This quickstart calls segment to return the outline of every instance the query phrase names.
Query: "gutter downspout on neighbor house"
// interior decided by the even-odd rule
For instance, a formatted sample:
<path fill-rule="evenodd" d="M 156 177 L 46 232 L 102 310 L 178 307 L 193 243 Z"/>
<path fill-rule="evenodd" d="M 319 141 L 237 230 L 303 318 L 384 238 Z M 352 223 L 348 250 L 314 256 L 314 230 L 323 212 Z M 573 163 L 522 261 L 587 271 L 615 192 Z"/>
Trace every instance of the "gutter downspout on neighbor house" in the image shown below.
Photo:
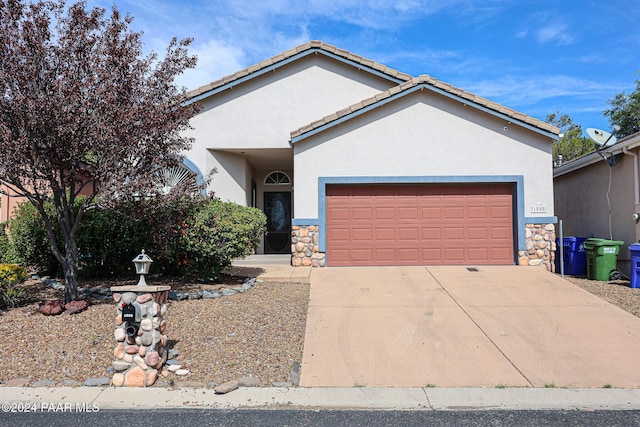
<path fill-rule="evenodd" d="M 632 149 L 636 147 L 638 144 L 631 147 L 627 147 L 623 147 L 623 153 L 630 156 L 634 158 L 634 196 L 636 205 L 640 204 L 640 194 L 639 189 L 640 191 L 639 178 L 640 177 L 639 170 L 639 164 L 640 160 L 637 154 L 630 151 L 630 148 Z"/>

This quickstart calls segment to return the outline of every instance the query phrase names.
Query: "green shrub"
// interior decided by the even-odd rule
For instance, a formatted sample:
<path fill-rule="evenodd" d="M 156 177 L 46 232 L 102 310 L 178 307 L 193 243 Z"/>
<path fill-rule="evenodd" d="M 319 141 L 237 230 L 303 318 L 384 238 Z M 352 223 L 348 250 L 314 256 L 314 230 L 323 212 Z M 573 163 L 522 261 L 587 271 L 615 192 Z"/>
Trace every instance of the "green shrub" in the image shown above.
<path fill-rule="evenodd" d="M 27 279 L 28 275 L 26 270 L 24 267 L 13 264 L 0 264 L 0 309 L 5 309 L 9 307 L 14 307 L 16 300 L 20 295 L 21 291 L 14 286 Z"/>
<path fill-rule="evenodd" d="M 9 238 L 7 234 L 7 223 L 0 223 L 0 263 L 19 263 L 20 259 L 11 240 Z"/>
<path fill-rule="evenodd" d="M 87 211 L 80 225 L 76 240 L 79 255 L 78 264 L 78 273 L 83 277 L 107 277 L 131 275 L 134 271 L 132 260 L 143 248 L 147 253 L 154 254 L 154 245 L 150 237 L 152 232 L 144 221 L 113 211 L 97 207 Z"/>
<path fill-rule="evenodd" d="M 266 218 L 260 210 L 214 199 L 207 199 L 182 225 L 180 245 L 186 256 L 186 272 L 197 275 L 204 279 L 217 280 L 222 271 L 229 266 L 234 258 L 250 255 L 257 247 L 266 228 Z"/>
<path fill-rule="evenodd" d="M 36 268 L 39 273 L 50 275 L 58 274 L 61 271 L 56 258 L 52 253 L 51 248 L 45 226 L 42 217 L 35 207 L 29 202 L 25 202 L 18 205 L 12 217 L 9 221 L 9 228 L 10 236 L 16 255 L 17 260 L 20 264 Z M 55 218 L 55 212 L 53 206 L 47 206 L 47 212 L 51 218 Z"/>

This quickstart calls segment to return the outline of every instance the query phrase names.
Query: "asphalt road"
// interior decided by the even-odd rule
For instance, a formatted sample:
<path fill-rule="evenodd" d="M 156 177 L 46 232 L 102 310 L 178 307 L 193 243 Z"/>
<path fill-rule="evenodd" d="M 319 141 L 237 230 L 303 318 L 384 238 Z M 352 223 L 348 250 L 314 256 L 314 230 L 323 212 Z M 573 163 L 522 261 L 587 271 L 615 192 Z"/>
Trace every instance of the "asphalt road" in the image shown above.
<path fill-rule="evenodd" d="M 6 413 L 0 414 L 0 426 L 17 426 L 26 425 L 35 427 L 66 426 L 72 425 L 113 426 L 121 427 L 142 425 L 165 426 L 196 425 L 235 426 L 276 426 L 280 427 L 293 426 L 318 426 L 322 427 L 355 426 L 498 426 L 516 426 L 520 427 L 535 426 L 622 426 L 627 427 L 640 426 L 640 411 L 460 411 L 378 411 L 328 410 L 210 410 L 202 409 L 174 410 L 165 409 L 161 410 L 106 410 L 90 413 L 64 412 Z"/>

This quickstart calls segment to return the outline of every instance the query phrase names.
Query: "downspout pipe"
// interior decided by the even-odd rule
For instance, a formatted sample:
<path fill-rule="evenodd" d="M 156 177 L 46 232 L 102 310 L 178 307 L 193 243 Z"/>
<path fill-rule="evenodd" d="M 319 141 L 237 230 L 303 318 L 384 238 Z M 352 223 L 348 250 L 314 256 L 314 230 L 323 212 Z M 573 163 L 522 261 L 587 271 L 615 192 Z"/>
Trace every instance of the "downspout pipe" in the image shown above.
<path fill-rule="evenodd" d="M 639 171 L 640 167 L 639 164 L 640 160 L 637 154 L 629 150 L 628 147 L 623 147 L 623 153 L 630 156 L 634 158 L 634 193 L 635 205 L 640 205 L 640 175 Z"/>

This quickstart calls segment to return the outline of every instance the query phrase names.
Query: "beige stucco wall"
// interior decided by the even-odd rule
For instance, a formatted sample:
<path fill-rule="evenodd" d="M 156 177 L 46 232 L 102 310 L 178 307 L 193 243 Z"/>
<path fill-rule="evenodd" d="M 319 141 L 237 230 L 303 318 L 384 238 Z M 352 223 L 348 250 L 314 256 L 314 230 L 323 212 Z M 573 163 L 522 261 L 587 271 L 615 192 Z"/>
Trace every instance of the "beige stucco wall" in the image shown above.
<path fill-rule="evenodd" d="M 410 95 L 296 143 L 294 162 L 296 194 L 295 215 L 299 218 L 318 218 L 318 177 L 373 176 L 407 176 L 520 175 L 524 177 L 524 216 L 549 217 L 554 216 L 552 178 L 551 139 L 432 92 L 425 90 Z M 548 207 L 545 213 L 530 213 L 530 205 L 540 203 Z"/>
<path fill-rule="evenodd" d="M 604 160 L 600 160 L 593 164 L 557 177 L 554 180 L 556 214 L 563 223 L 563 235 L 567 236 L 611 238 L 624 241 L 618 258 L 621 262 L 619 266 L 624 273 L 628 274 L 628 264 L 629 256 L 628 245 L 637 242 L 640 236 L 640 229 L 632 219 L 633 213 L 640 212 L 640 205 L 636 205 L 634 181 L 634 156 L 622 155 L 618 163 L 610 168 Z M 606 197 L 608 191 L 611 204 L 611 231 L 609 227 L 609 204 Z M 611 186 L 609 191 L 609 175 L 611 171 Z M 631 151 L 639 155 L 640 148 Z"/>
<path fill-rule="evenodd" d="M 194 147 L 185 155 L 205 174 L 213 168 L 218 169 L 211 187 L 221 199 L 247 204 L 248 183 L 238 181 L 237 177 L 246 173 L 246 165 L 238 161 L 231 161 L 225 150 L 236 150 L 259 148 L 290 148 L 289 135 L 291 131 L 395 85 L 395 83 L 356 69 L 321 55 L 313 55 L 281 67 L 236 86 L 201 102 L 203 111 L 191 120 L 192 130 L 186 133 L 195 139 Z"/>

